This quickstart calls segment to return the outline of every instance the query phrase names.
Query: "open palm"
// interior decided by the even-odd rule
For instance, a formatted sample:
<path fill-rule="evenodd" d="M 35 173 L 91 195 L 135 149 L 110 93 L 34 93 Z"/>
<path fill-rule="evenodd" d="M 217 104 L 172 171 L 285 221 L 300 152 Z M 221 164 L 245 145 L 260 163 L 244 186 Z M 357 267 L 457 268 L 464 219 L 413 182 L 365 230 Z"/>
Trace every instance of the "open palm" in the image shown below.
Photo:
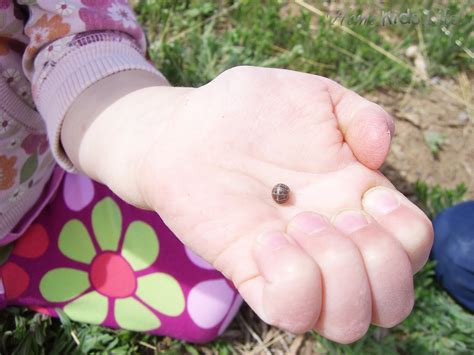
<path fill-rule="evenodd" d="M 432 241 L 431 224 L 424 214 L 393 187 L 378 170 L 388 152 L 393 131 L 391 118 L 378 106 L 326 78 L 286 70 L 249 67 L 238 67 L 224 73 L 202 88 L 184 90 L 157 144 L 148 151 L 142 170 L 142 193 L 147 201 L 182 242 L 232 280 L 245 300 L 264 321 L 293 332 L 302 332 L 313 328 L 330 339 L 346 343 L 361 338 L 371 323 L 387 327 L 395 325 L 408 315 L 413 305 L 413 273 L 419 270 L 427 259 Z M 271 189 L 278 183 L 284 183 L 292 189 L 288 203 L 278 205 L 272 200 Z"/>

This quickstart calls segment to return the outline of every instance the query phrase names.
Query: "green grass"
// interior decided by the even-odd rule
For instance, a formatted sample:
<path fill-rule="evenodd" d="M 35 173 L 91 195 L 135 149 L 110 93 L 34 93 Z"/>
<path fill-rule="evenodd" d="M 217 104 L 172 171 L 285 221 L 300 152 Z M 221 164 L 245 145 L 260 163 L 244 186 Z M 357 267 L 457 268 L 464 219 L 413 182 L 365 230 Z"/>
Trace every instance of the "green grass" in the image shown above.
<path fill-rule="evenodd" d="M 433 156 L 433 157 L 437 159 L 439 155 L 439 153 L 442 149 L 443 145 L 445 142 L 445 138 L 442 133 L 434 131 L 425 131 L 424 134 L 425 141 L 429 148 Z"/>
<path fill-rule="evenodd" d="M 409 84 L 410 74 L 408 70 L 394 65 L 381 54 L 370 49 L 368 45 L 359 43 L 350 36 L 332 27 L 330 21 L 324 18 L 319 19 L 319 25 L 314 29 L 310 28 L 314 18 L 307 10 L 296 16 L 281 16 L 282 3 L 275 1 L 268 1 L 266 6 L 256 6 L 254 1 L 241 1 L 239 6 L 223 16 L 209 20 L 214 15 L 224 11 L 225 6 L 218 6 L 211 2 L 195 1 L 192 8 L 187 8 L 185 3 L 176 3 L 170 7 L 159 8 L 160 1 L 145 1 L 136 6 L 143 23 L 154 23 L 150 26 L 149 36 L 151 40 L 150 54 L 159 67 L 174 85 L 196 86 L 204 84 L 226 69 L 240 64 L 287 68 L 335 77 L 345 85 L 367 90 L 390 84 L 400 83 Z M 354 29 L 360 34 L 385 48 L 390 49 L 377 32 L 370 28 L 360 26 Z M 189 23 L 194 25 L 185 36 L 179 35 L 189 28 Z"/>
<path fill-rule="evenodd" d="M 150 57 L 174 85 L 198 86 L 208 82 L 225 69 L 242 64 L 288 68 L 330 77 L 360 92 L 386 88 L 401 89 L 412 84 L 412 72 L 361 41 L 333 26 L 330 17 L 319 17 L 292 4 L 290 14 L 285 1 L 264 1 L 261 6 L 255 1 L 216 1 L 194 0 L 182 1 L 146 0 L 133 2 L 140 20 L 144 25 L 150 42 Z M 472 353 L 474 349 L 474 317 L 459 306 L 434 282 L 434 263 L 430 262 L 416 277 L 416 306 L 410 317 L 383 337 L 374 326 L 360 342 L 346 346 L 335 344 L 315 334 L 316 350 L 321 353 L 342 354 L 424 354 L 428 353 L 451 354 Z M 167 354 L 198 353 L 200 348 L 176 340 L 76 323 L 64 316 L 59 320 L 46 317 L 25 309 L 13 307 L 2 312 L 0 318 L 0 353 L 4 354 L 135 353 L 163 353 Z M 472 70 L 473 61 L 466 49 L 473 49 L 473 28 L 472 1 L 457 2 L 451 1 L 448 7 L 450 14 L 456 17 L 456 23 L 447 25 L 445 31 L 437 24 L 408 26 L 371 26 L 349 25 L 351 29 L 372 43 L 388 51 L 404 62 L 410 63 L 404 54 L 407 47 L 414 44 L 419 46 L 428 65 L 428 73 L 432 76 L 454 75 L 463 71 Z M 461 186 L 453 190 L 418 183 L 415 188 L 419 201 L 431 217 L 435 216 L 440 210 L 462 199 L 466 189 Z M 359 0 L 353 13 L 363 10 L 376 15 L 382 10 L 403 11 L 407 8 L 417 11 L 424 9 L 436 10 L 442 7 L 433 1 L 389 1 L 382 7 L 369 1 Z M 213 352 L 223 354 L 236 352 L 231 343 L 225 340 L 220 340 L 206 346 Z M 322 10 L 321 2 L 310 2 Z"/>
<path fill-rule="evenodd" d="M 181 2 L 168 2 L 159 0 L 137 1 L 136 11 L 145 25 L 150 42 L 150 56 L 174 85 L 198 86 L 208 82 L 225 69 L 241 64 L 281 67 L 313 73 L 334 78 L 343 84 L 359 91 L 365 91 L 383 87 L 400 88 L 409 84 L 412 78 L 409 70 L 375 50 L 371 46 L 336 28 L 332 24 L 335 15 L 319 17 L 292 4 L 293 14 L 286 14 L 288 5 L 286 1 L 265 1 L 262 6 L 251 0 L 214 2 L 201 0 Z M 473 61 L 465 49 L 473 48 L 473 9 L 471 0 L 460 4 L 452 1 L 448 7 L 413 0 L 386 4 L 383 8 L 360 0 L 358 8 L 347 14 L 357 14 L 365 10 L 365 14 L 372 14 L 379 22 L 383 10 L 399 14 L 408 8 L 421 16 L 423 9 L 438 15 L 441 8 L 446 10 L 452 20 L 444 26 L 431 21 L 427 24 L 411 25 L 370 26 L 354 23 L 348 27 L 371 42 L 383 48 L 402 60 L 408 62 L 404 55 L 406 47 L 414 44 L 419 45 L 427 63 L 430 75 L 452 75 L 460 71 L 472 69 Z M 321 2 L 310 2 L 321 8 Z"/>
<path fill-rule="evenodd" d="M 449 1 L 448 6 L 442 5 L 435 1 L 417 1 L 413 0 L 395 1 L 392 0 L 387 3 L 386 8 L 396 8 L 404 12 L 409 7 L 413 12 L 421 14 L 425 10 L 430 11 L 430 16 L 435 18 L 437 22 L 430 21 L 429 24 L 425 22 L 412 26 L 395 26 L 393 28 L 399 36 L 403 36 L 407 41 L 411 41 L 420 45 L 423 54 L 428 62 L 428 70 L 430 75 L 453 75 L 463 70 L 472 70 L 474 62 L 472 56 L 472 51 L 474 48 L 474 38 L 472 35 L 474 28 L 474 3 L 472 0 L 464 1 Z"/>
<path fill-rule="evenodd" d="M 415 184 L 415 193 L 421 206 L 430 218 L 433 219 L 439 212 L 445 208 L 453 205 L 457 202 L 462 201 L 463 198 L 467 191 L 465 184 L 459 184 L 453 189 L 442 188 L 438 185 L 431 187 L 424 182 L 418 180 Z"/>

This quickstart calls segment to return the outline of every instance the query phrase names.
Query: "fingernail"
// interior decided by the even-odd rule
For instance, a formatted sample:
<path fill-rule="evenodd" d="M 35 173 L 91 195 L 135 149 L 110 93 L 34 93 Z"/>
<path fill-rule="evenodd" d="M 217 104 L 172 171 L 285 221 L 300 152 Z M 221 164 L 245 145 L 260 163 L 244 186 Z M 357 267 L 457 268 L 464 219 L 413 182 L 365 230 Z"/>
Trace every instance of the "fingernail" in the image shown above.
<path fill-rule="evenodd" d="M 370 213 L 385 215 L 391 212 L 399 207 L 400 203 L 398 198 L 395 193 L 385 188 L 376 188 L 371 190 L 370 190 L 364 195 L 363 202 L 364 209 Z"/>
<path fill-rule="evenodd" d="M 354 232 L 369 224 L 366 218 L 361 212 L 355 211 L 344 211 L 337 215 L 334 220 L 334 225 L 344 233 L 349 234 Z"/>
<path fill-rule="evenodd" d="M 280 232 L 267 232 L 258 236 L 257 241 L 260 245 L 270 250 L 274 250 L 278 249 L 283 246 L 289 244 L 289 243 L 286 237 Z"/>
<path fill-rule="evenodd" d="M 302 213 L 295 217 L 291 224 L 302 233 L 310 235 L 317 232 L 321 231 L 327 227 L 327 223 L 325 219 L 321 216 L 317 214 L 313 213 Z"/>

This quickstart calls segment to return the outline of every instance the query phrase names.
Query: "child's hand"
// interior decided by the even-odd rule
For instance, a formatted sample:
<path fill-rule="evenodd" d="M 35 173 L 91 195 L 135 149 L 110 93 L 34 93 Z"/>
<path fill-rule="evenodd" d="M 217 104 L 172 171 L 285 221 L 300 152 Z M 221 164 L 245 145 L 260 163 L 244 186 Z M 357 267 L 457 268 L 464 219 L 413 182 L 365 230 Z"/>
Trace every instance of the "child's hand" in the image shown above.
<path fill-rule="evenodd" d="M 130 130 L 141 134 L 129 137 L 130 147 L 139 146 L 143 160 L 137 160 L 137 188 L 131 188 L 131 176 L 125 182 L 118 176 L 104 181 L 121 197 L 137 205 L 156 210 L 181 241 L 231 279 L 247 302 L 264 321 L 292 332 L 301 332 L 314 328 L 325 337 L 343 343 L 354 341 L 364 335 L 370 323 L 390 327 L 402 321 L 411 311 L 414 300 L 412 275 L 421 268 L 427 259 L 433 238 L 431 223 L 424 214 L 399 192 L 377 170 L 388 153 L 393 125 L 390 117 L 381 108 L 326 78 L 286 70 L 239 67 L 227 71 L 208 84 L 198 89 L 153 87 L 134 92 L 123 101 L 123 105 L 149 108 L 149 116 L 140 118 L 148 128 Z M 291 198 L 286 204 L 278 205 L 272 199 L 271 190 L 279 182 L 291 187 Z"/>

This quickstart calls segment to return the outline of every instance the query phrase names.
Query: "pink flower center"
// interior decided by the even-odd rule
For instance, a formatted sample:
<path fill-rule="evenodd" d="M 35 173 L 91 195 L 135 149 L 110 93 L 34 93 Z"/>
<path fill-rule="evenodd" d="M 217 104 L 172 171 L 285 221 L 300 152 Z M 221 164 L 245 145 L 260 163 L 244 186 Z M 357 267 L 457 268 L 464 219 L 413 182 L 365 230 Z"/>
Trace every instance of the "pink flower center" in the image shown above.
<path fill-rule="evenodd" d="M 136 288 L 136 281 L 133 270 L 127 261 L 122 256 L 108 252 L 98 255 L 94 260 L 91 267 L 90 278 L 93 285 L 97 291 L 106 296 L 114 298 L 121 298 L 131 296 Z"/>

